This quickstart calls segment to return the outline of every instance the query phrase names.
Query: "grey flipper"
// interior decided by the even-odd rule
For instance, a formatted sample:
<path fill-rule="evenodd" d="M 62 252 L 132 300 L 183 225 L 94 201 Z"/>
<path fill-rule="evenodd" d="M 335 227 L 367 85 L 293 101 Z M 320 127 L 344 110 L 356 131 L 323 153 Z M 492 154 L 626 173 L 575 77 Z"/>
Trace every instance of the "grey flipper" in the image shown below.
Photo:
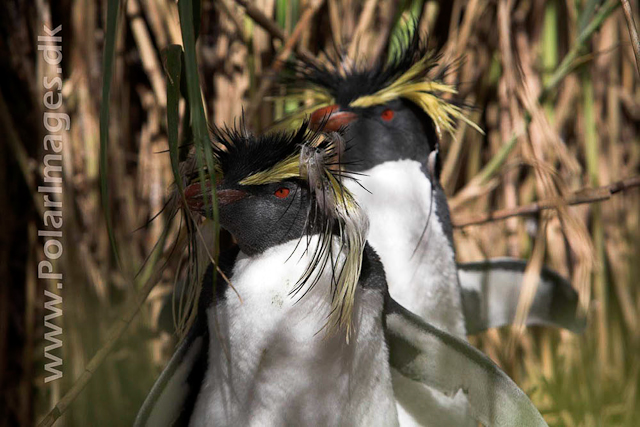
<path fill-rule="evenodd" d="M 544 419 L 523 391 L 485 355 L 467 343 L 428 324 L 388 297 L 385 309 L 386 317 L 386 338 L 389 345 L 391 366 L 407 378 L 424 383 L 448 396 L 454 396 L 460 389 L 464 392 L 468 400 L 472 416 L 486 426 L 546 426 Z"/>
<path fill-rule="evenodd" d="M 458 268 L 467 333 L 472 335 L 493 327 L 498 327 L 513 324 L 527 261 L 509 258 L 498 258 L 479 262 L 458 264 Z M 582 332 L 586 324 L 585 319 L 578 316 L 578 295 L 569 282 L 553 270 L 543 267 L 540 274 L 540 281 L 526 321 L 526 325 L 543 325 L 564 328 L 576 333 Z"/>
<path fill-rule="evenodd" d="M 154 385 L 138 413 L 134 425 L 136 427 L 186 426 L 194 405 L 206 367 L 207 358 L 208 334 L 206 327 L 195 325 L 178 349 Z"/>

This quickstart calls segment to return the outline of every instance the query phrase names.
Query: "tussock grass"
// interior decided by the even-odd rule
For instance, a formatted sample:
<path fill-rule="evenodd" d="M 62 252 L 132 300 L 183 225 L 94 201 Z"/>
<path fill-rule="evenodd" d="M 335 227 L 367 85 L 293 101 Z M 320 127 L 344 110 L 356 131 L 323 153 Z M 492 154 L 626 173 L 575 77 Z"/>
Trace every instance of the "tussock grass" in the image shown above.
<path fill-rule="evenodd" d="M 446 83 L 459 86 L 461 101 L 474 106 L 469 117 L 485 131 L 484 136 L 460 121 L 452 137 L 444 140 L 443 184 L 448 193 L 454 219 L 460 224 L 482 212 L 511 209 L 544 199 L 552 209 L 456 229 L 455 238 L 460 262 L 505 255 L 534 259 L 530 269 L 533 277 L 542 261 L 570 279 L 580 294 L 589 328 L 582 336 L 543 328 L 491 330 L 472 341 L 502 366 L 529 394 L 551 426 L 635 425 L 640 417 L 640 286 L 640 190 L 627 189 L 602 202 L 569 206 L 565 202 L 583 187 L 605 186 L 640 174 L 640 81 L 627 17 L 617 0 L 540 1 L 482 0 L 376 2 L 340 0 L 210 1 L 129 0 L 114 18 L 117 0 L 104 0 L 94 4 L 73 0 L 68 5 L 37 3 L 36 32 L 53 19 L 65 21 L 64 107 L 73 124 L 65 149 L 65 252 L 59 268 L 68 273 L 64 290 L 65 376 L 61 383 L 43 386 L 40 355 L 24 359 L 29 367 L 20 383 L 34 390 L 15 407 L 23 419 L 40 421 L 79 377 L 87 384 L 61 418 L 60 425 L 130 425 L 140 403 L 173 350 L 177 337 L 161 331 L 157 323 L 163 302 L 186 273 L 179 224 L 163 207 L 178 171 L 176 157 L 184 158 L 190 141 L 195 141 L 199 162 L 213 172 L 206 123 L 230 123 L 247 110 L 250 127 L 259 132 L 297 105 L 294 99 L 263 103 L 265 95 L 287 95 L 271 85 L 270 78 L 290 52 L 322 59 L 336 44 L 371 62 L 391 49 L 390 34 L 402 34 L 416 20 L 416 30 L 429 35 L 431 46 L 443 52 L 443 63 L 462 59 L 446 78 Z M 23 167 L 18 170 L 32 190 L 40 176 L 27 165 L 37 153 L 17 109 L 2 108 L 3 124 L 12 140 L 8 151 Z M 35 326 L 25 329 L 24 347 L 42 355 L 41 305 L 37 299 L 26 306 L 23 319 L 36 319 Z M 41 90 L 39 83 L 50 71 L 25 54 L 7 68 L 16 74 L 22 60 L 34 70 L 32 95 Z M 167 60 L 176 76 L 176 47 L 170 60 L 161 53 L 172 44 L 184 45 L 180 82 L 166 81 Z M 20 263 L 23 272 L 35 271 L 41 245 L 32 231 L 27 240 L 31 255 Z M 85 367 L 107 342 L 113 350 L 86 379 Z M 23 273 L 29 294 L 42 295 L 41 284 Z M 32 228 L 40 221 L 35 210 L 28 217 Z M 130 316 L 127 330 L 120 325 L 123 312 Z M 4 104 L 11 105 L 10 93 L 2 88 Z M 165 265 L 176 243 L 178 255 Z M 138 296 L 148 294 L 145 304 Z"/>

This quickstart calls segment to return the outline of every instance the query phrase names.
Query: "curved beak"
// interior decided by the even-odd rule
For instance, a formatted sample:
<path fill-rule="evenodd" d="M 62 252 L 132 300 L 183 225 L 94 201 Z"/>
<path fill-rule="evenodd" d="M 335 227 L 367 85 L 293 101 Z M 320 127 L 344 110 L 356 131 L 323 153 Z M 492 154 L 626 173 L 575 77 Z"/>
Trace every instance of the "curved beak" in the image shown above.
<path fill-rule="evenodd" d="M 202 192 L 202 187 L 200 182 L 193 183 L 185 188 L 184 193 L 187 205 L 191 210 L 199 212 L 204 212 L 205 206 L 205 201 Z M 216 192 L 218 206 L 225 206 L 245 198 L 248 194 L 243 191 L 235 189 L 218 189 Z M 210 195 L 211 186 L 208 182 L 206 186 L 207 191 L 206 194 Z M 212 204 L 209 200 L 208 205 Z"/>
<path fill-rule="evenodd" d="M 310 117 L 310 128 L 317 131 L 321 129 L 324 131 L 335 132 L 358 118 L 356 113 L 345 111 L 341 111 L 339 105 L 332 105 L 315 110 Z"/>

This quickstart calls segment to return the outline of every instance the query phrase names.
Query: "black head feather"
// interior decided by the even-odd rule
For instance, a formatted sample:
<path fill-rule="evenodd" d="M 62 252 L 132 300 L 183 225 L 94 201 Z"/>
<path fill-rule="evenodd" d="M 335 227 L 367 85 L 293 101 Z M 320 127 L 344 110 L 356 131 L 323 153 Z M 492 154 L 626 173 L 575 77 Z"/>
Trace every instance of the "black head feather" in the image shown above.
<path fill-rule="evenodd" d="M 392 43 L 398 47 L 395 54 L 387 61 L 380 59 L 368 66 L 364 60 L 347 58 L 344 51 L 340 52 L 335 55 L 326 55 L 329 61 L 324 63 L 299 59 L 287 63 L 279 81 L 290 88 L 303 90 L 308 89 L 323 89 L 331 95 L 337 104 L 347 106 L 353 101 L 363 96 L 371 95 L 388 86 L 406 72 L 421 59 L 431 55 L 430 66 L 422 70 L 422 77 L 426 77 L 437 64 L 439 57 L 430 51 L 426 39 L 421 38 L 419 32 L 414 30 L 411 35 L 408 30 L 393 38 Z M 447 73 L 445 68 L 439 74 Z M 440 75 L 431 78 L 440 79 Z"/>
<path fill-rule="evenodd" d="M 299 153 L 303 144 L 308 144 L 318 139 L 320 134 L 309 129 L 308 122 L 305 121 L 299 128 L 293 131 L 286 131 L 274 132 L 258 136 L 251 135 L 245 128 L 241 122 L 240 126 L 217 128 L 213 128 L 214 146 L 214 154 L 223 176 L 227 182 L 238 182 L 258 172 L 268 171 L 283 160 Z"/>

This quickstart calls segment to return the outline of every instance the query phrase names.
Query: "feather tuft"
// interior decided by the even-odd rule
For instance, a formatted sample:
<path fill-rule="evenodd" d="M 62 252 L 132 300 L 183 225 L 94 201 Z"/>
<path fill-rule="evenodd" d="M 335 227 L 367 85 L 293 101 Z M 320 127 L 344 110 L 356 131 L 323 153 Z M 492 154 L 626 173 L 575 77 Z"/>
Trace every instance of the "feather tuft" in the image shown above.
<path fill-rule="evenodd" d="M 418 32 L 414 31 L 408 38 L 405 33 L 394 41 L 399 47 L 389 61 L 377 61 L 372 67 L 357 59 L 347 60 L 344 52 L 339 53 L 336 59 L 329 59 L 324 63 L 313 62 L 300 59 L 288 63 L 279 81 L 290 91 L 285 98 L 309 102 L 306 105 L 280 121 L 273 128 L 280 129 L 297 125 L 309 114 L 317 109 L 334 104 L 356 108 L 365 108 L 383 104 L 395 99 L 404 98 L 414 103 L 432 118 L 437 127 L 439 136 L 444 132 L 453 133 L 455 120 L 461 120 L 483 134 L 481 128 L 466 117 L 463 107 L 459 103 L 445 99 L 442 95 L 458 93 L 453 85 L 446 84 L 443 80 L 450 66 L 439 67 L 440 72 L 433 72 L 439 65 L 440 56 L 428 49 L 427 43 L 422 41 Z"/>

